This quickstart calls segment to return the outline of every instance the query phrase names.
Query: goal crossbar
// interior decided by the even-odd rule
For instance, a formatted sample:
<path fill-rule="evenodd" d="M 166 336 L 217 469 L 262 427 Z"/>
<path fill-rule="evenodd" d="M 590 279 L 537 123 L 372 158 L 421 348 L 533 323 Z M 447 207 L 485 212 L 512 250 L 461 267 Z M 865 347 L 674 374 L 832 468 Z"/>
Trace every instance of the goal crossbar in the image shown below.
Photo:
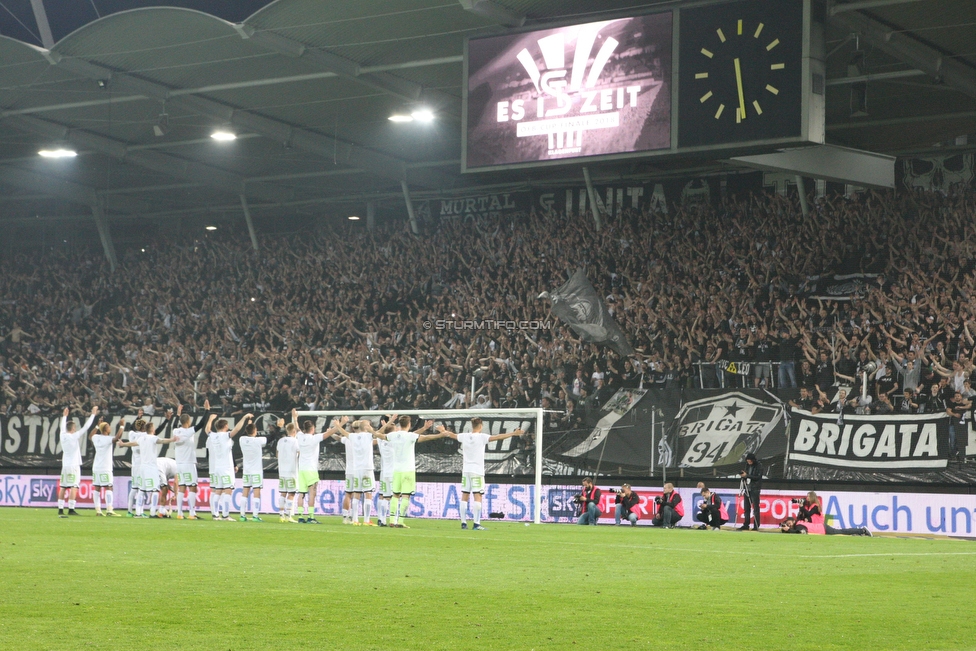
<path fill-rule="evenodd" d="M 422 418 L 434 420 L 456 417 L 503 416 L 519 416 L 535 419 L 535 488 L 533 502 L 535 524 L 540 524 L 541 519 L 543 427 L 544 410 L 540 408 L 502 408 L 498 409 L 434 409 L 412 410 L 388 410 L 397 415 L 419 416 Z M 297 416 L 316 417 L 366 416 L 380 418 L 387 414 L 387 410 L 328 410 L 316 411 L 306 410 L 296 412 Z"/>

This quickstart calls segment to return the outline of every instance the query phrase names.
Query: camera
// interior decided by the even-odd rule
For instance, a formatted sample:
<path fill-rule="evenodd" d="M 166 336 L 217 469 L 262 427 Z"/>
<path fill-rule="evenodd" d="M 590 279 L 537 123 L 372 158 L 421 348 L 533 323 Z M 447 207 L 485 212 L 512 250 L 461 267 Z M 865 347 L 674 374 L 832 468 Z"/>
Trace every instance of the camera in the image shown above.
<path fill-rule="evenodd" d="M 659 506 L 663 504 L 663 498 L 659 496 L 654 498 L 654 502 Z"/>
<path fill-rule="evenodd" d="M 582 495 L 575 495 L 573 500 L 575 504 L 580 505 L 578 504 L 583 504 L 585 500 L 584 499 Z"/>
<path fill-rule="evenodd" d="M 801 498 L 792 498 L 790 501 L 791 504 L 802 505 L 805 503 L 805 499 Z"/>
<path fill-rule="evenodd" d="M 616 489 L 612 488 L 606 488 L 607 492 L 614 494 L 618 493 L 618 491 Z"/>

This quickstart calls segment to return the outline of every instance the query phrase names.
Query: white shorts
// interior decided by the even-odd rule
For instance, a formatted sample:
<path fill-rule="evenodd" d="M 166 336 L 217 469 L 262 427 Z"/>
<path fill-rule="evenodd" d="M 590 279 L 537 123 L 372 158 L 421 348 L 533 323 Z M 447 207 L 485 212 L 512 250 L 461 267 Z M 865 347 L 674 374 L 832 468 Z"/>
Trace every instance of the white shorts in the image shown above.
<path fill-rule="evenodd" d="M 471 473 L 462 473 L 461 484 L 461 489 L 462 493 L 476 493 L 483 494 L 485 489 L 485 484 L 484 475 L 480 475 Z"/>
<path fill-rule="evenodd" d="M 210 488 L 213 490 L 233 489 L 235 484 L 235 479 L 233 474 L 227 473 L 218 474 L 210 473 Z"/>
<path fill-rule="evenodd" d="M 382 496 L 386 498 L 391 498 L 393 494 L 392 487 L 393 478 L 392 475 L 384 476 L 381 475 L 379 483 L 379 491 Z"/>
<path fill-rule="evenodd" d="M 70 466 L 63 466 L 60 478 L 60 484 L 61 488 L 76 488 L 80 487 L 81 475 L 80 465 L 72 465 Z"/>
<path fill-rule="evenodd" d="M 244 474 L 242 475 L 244 487 L 257 488 L 263 488 L 263 473 L 257 473 L 255 474 Z"/>
<path fill-rule="evenodd" d="M 96 487 L 113 487 L 114 483 L 114 477 L 111 471 L 104 472 L 102 471 L 93 471 L 92 476 L 92 485 Z"/>
<path fill-rule="evenodd" d="M 346 474 L 345 481 L 345 492 L 372 492 L 375 487 L 375 480 L 373 472 L 363 472 L 352 474 Z"/>
<path fill-rule="evenodd" d="M 279 476 L 279 492 L 288 494 L 297 492 L 297 476 Z"/>
<path fill-rule="evenodd" d="M 131 478 L 132 482 L 132 488 L 142 490 L 143 486 L 143 480 L 141 470 L 134 471 Z"/>
<path fill-rule="evenodd" d="M 177 464 L 177 484 L 183 486 L 196 486 L 198 482 L 198 474 L 196 464 Z"/>
<path fill-rule="evenodd" d="M 161 484 L 160 478 L 160 474 L 157 467 L 155 473 L 146 471 L 152 470 L 149 468 L 144 468 L 141 476 L 142 482 L 141 490 L 145 492 L 151 492 L 159 489 Z"/>

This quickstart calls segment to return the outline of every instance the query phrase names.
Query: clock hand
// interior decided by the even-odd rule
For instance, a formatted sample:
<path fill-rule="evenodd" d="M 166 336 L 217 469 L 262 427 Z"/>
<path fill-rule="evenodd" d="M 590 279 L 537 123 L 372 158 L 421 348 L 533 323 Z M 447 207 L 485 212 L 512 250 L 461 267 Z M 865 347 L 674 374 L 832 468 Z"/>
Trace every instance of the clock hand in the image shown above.
<path fill-rule="evenodd" d="M 739 114 L 742 120 L 746 118 L 746 108 L 744 100 L 740 62 L 739 58 L 735 58 L 734 62 L 739 102 L 740 103 Z"/>

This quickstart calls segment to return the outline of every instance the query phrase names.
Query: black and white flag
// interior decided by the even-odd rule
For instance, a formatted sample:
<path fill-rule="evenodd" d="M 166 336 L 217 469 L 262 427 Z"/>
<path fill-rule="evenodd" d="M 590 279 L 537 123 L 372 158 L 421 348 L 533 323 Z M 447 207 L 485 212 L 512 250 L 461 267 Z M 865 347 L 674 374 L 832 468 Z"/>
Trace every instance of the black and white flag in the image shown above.
<path fill-rule="evenodd" d="M 946 414 L 910 415 L 845 416 L 844 421 L 839 423 L 836 414 L 814 414 L 801 410 L 794 410 L 790 428 L 791 435 L 789 457 L 791 464 L 858 470 L 883 470 L 914 471 L 946 468 L 949 452 L 949 433 L 950 419 Z"/>
<path fill-rule="evenodd" d="M 540 297 L 548 297 L 552 303 L 551 310 L 560 319 L 566 323 L 585 341 L 610 346 L 622 356 L 629 356 L 635 353 L 621 329 L 615 322 L 586 276 L 585 270 L 579 268 L 566 283 L 549 293 L 543 293 Z"/>

